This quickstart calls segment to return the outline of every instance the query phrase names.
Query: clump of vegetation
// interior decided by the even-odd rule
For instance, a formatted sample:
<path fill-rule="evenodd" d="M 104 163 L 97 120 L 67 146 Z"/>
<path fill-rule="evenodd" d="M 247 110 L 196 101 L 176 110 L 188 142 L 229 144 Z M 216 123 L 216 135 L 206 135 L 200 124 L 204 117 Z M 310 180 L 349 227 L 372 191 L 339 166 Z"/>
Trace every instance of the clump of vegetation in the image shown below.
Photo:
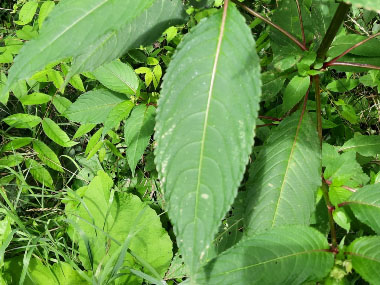
<path fill-rule="evenodd" d="M 110 0 L 4 1 L 0 10 L 1 27 L 0 58 L 0 207 L 0 284 L 365 284 L 379 284 L 380 276 L 380 134 L 379 116 L 380 62 L 380 1 L 280 0 L 245 1 L 241 0 L 142 0 L 138 1 Z"/>

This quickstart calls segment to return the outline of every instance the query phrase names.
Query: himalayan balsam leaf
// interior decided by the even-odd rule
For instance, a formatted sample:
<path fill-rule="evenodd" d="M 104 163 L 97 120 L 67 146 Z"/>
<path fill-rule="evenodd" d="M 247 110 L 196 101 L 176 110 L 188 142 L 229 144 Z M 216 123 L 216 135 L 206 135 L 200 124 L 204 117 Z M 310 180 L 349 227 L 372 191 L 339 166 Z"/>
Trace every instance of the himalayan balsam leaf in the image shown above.
<path fill-rule="evenodd" d="M 351 4 L 357 7 L 375 11 L 380 12 L 380 0 L 344 0 L 344 2 Z"/>
<path fill-rule="evenodd" d="M 259 70 L 259 59 L 254 52 L 255 44 L 250 31 L 244 20 L 235 7 L 231 6 L 227 10 L 218 12 L 200 23 L 183 39 L 165 75 L 156 121 L 156 164 L 165 192 L 169 215 L 173 223 L 179 247 L 191 274 L 195 273 L 203 260 L 222 219 L 234 200 L 247 163 L 253 142 L 254 132 L 261 86 Z"/>
<path fill-rule="evenodd" d="M 321 233 L 314 229 L 302 226 L 289 226 L 287 227 L 276 228 L 269 231 L 244 240 L 214 259 L 204 266 L 196 276 L 197 284 L 303 284 L 309 281 L 320 281 L 326 276 L 333 266 L 334 260 L 334 256 L 329 250 L 329 246 L 327 240 Z"/>
<path fill-rule="evenodd" d="M 344 152 L 351 151 L 357 152 L 362 155 L 365 156 L 374 156 L 378 154 L 380 154 L 380 136 L 372 135 L 374 136 L 357 136 L 345 142 L 343 146 L 339 149 Z"/>
<path fill-rule="evenodd" d="M 254 233 L 282 225 L 291 224 L 298 224 L 309 225 L 311 213 L 315 210 L 315 197 L 317 189 L 321 182 L 321 156 L 318 138 L 315 125 L 306 112 L 301 123 L 300 120 L 300 112 L 297 112 L 285 119 L 281 123 L 268 139 L 249 172 L 249 179 L 247 184 L 248 192 L 247 216 L 246 220 L 249 233 Z"/>
<path fill-rule="evenodd" d="M 131 95 L 136 94 L 139 84 L 139 80 L 136 74 L 131 66 L 127 64 L 123 63 L 119 61 L 114 61 L 98 67 L 93 73 L 97 80 L 105 86 L 110 89 L 116 92 L 122 93 L 127 95 Z"/>
<path fill-rule="evenodd" d="M 357 218 L 362 222 L 368 225 L 378 234 L 380 234 L 380 184 L 375 184 L 373 185 L 368 185 L 360 189 L 355 193 L 351 196 L 347 203 L 350 207 Z"/>
<path fill-rule="evenodd" d="M 351 258 L 353 267 L 355 271 L 359 273 L 365 280 L 371 284 L 378 285 L 380 284 L 380 236 L 374 237 L 364 237 L 356 239 L 347 249 L 347 255 Z"/>
<path fill-rule="evenodd" d="M 148 145 L 154 129 L 154 124 L 155 108 L 152 106 L 139 105 L 133 110 L 131 115 L 128 119 L 125 124 L 124 130 L 125 136 L 125 140 L 127 147 L 126 154 L 128 163 L 134 177 L 134 175 L 136 166 L 138 162 L 142 157 L 145 150 Z"/>
<path fill-rule="evenodd" d="M 7 86 L 11 86 L 16 82 L 22 79 L 26 79 L 31 76 L 37 71 L 42 70 L 47 64 L 59 59 L 74 57 L 75 61 L 73 72 L 66 78 L 68 79 L 76 73 L 83 71 L 90 71 L 103 64 L 121 56 L 127 50 L 145 43 L 151 42 L 157 37 L 168 27 L 182 22 L 184 18 L 182 1 L 160 0 L 116 0 L 112 1 L 104 0 L 65 0 L 60 2 L 49 15 L 41 29 L 38 37 L 25 45 L 21 50 L 9 72 L 9 80 Z M 5 94 L 5 89 L 0 96 Z"/>
<path fill-rule="evenodd" d="M 122 102 L 127 98 L 121 94 L 115 93 L 109 90 L 105 89 L 99 89 L 97 90 L 93 90 L 83 94 L 66 110 L 64 114 L 68 119 L 76 122 L 85 123 L 103 123 L 106 119 L 113 107 Z"/>

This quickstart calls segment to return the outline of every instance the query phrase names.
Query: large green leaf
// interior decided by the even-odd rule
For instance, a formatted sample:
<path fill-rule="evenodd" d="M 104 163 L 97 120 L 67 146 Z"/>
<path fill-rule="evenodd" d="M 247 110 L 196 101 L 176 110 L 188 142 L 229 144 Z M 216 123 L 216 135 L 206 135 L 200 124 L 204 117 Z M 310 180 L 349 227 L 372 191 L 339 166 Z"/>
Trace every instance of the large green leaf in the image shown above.
<path fill-rule="evenodd" d="M 339 4 L 334 1 L 326 0 L 313 0 L 311 6 L 311 19 L 314 30 L 313 34 L 315 39 L 317 43 L 321 42 L 326 33 L 337 8 Z"/>
<path fill-rule="evenodd" d="M 364 8 L 369 10 L 373 10 L 379 12 L 380 12 L 380 0 L 344 0 L 344 2 L 351 4 L 357 7 Z"/>
<path fill-rule="evenodd" d="M 339 150 L 344 152 L 351 151 L 357 152 L 364 156 L 374 156 L 378 154 L 380 154 L 380 136 L 375 135 L 369 136 L 364 136 L 360 135 L 353 138 L 345 142 L 343 146 Z"/>
<path fill-rule="evenodd" d="M 300 224 L 309 225 L 310 217 L 315 208 L 315 197 L 317 189 L 321 182 L 321 156 L 318 137 L 316 133 L 316 128 L 308 113 L 305 113 L 302 121 L 300 121 L 300 112 L 297 112 L 285 119 L 281 123 L 268 139 L 249 171 L 249 180 L 247 184 L 248 192 L 248 201 L 246 215 L 246 221 L 249 234 L 288 224 Z"/>
<path fill-rule="evenodd" d="M 35 258 L 31 258 L 28 265 L 27 274 L 23 284 L 30 285 L 40 284 L 59 285 L 69 285 L 73 284 L 78 285 L 86 285 L 90 283 L 81 277 L 78 272 L 73 269 L 68 263 L 61 262 L 50 267 L 44 265 L 40 260 Z M 19 279 L 24 266 L 23 263 L 23 256 L 17 256 L 12 258 L 5 261 L 4 266 L 4 279 L 10 284 L 19 284 Z"/>
<path fill-rule="evenodd" d="M 76 122 L 85 123 L 102 123 L 106 120 L 108 115 L 113 108 L 118 104 L 122 102 L 126 99 L 122 94 L 116 93 L 106 89 L 100 89 L 96 90 L 93 90 L 83 94 L 65 111 L 64 115 L 69 119 Z"/>
<path fill-rule="evenodd" d="M 115 192 L 111 191 L 113 184 L 112 180 L 106 173 L 99 171 L 97 176 L 93 179 L 89 185 L 82 188 L 76 192 L 83 197 L 80 204 L 73 195 L 65 210 L 69 218 L 78 230 L 82 231 L 82 235 L 70 234 L 73 239 L 79 238 L 79 256 L 85 268 L 103 271 L 110 261 L 113 267 L 116 263 L 117 258 L 113 260 L 120 250 L 123 244 L 130 239 L 128 248 L 143 260 L 148 263 L 162 276 L 169 267 L 172 256 L 172 243 L 168 234 L 162 227 L 160 219 L 156 212 L 142 202 L 137 196 L 123 192 Z M 135 279 L 126 268 L 142 269 L 134 257 L 128 252 L 123 259 L 123 266 L 128 266 L 122 269 L 122 273 L 128 273 L 116 284 L 132 284 Z M 152 274 L 146 267 L 143 272 Z M 87 244 L 83 236 L 88 238 Z M 92 253 L 89 257 L 89 249 Z"/>
<path fill-rule="evenodd" d="M 348 248 L 346 253 L 351 259 L 354 270 L 358 272 L 365 280 L 371 284 L 376 285 L 380 285 L 380 236 L 374 237 L 363 237 L 355 240 Z"/>
<path fill-rule="evenodd" d="M 151 106 L 140 105 L 133 110 L 131 115 L 126 122 L 124 129 L 125 136 L 125 140 L 127 147 L 126 154 L 129 166 L 134 176 L 136 166 L 139 160 L 141 159 L 144 152 L 149 143 L 151 137 L 153 133 L 154 125 L 155 108 Z"/>
<path fill-rule="evenodd" d="M 34 40 L 27 43 L 21 50 L 10 71 L 8 87 L 19 80 L 28 78 L 35 72 L 43 69 L 45 65 L 55 60 L 70 57 L 75 57 L 74 72 L 94 69 L 104 63 L 119 57 L 130 48 L 153 41 L 169 26 L 183 21 L 184 15 L 181 1 L 161 0 L 116 0 L 112 1 L 104 0 L 63 0 L 55 7 L 40 30 L 40 35 Z"/>
<path fill-rule="evenodd" d="M 333 266 L 334 260 L 334 254 L 329 251 L 329 246 L 327 240 L 321 233 L 314 229 L 301 226 L 290 226 L 288 227 L 275 228 L 269 231 L 244 240 L 214 259 L 204 266 L 196 276 L 197 284 L 303 284 L 309 281 L 320 281 L 326 276 Z"/>
<path fill-rule="evenodd" d="M 30 172 L 34 179 L 35 179 L 42 184 L 51 188 L 53 187 L 53 180 L 50 174 L 41 164 L 36 161 L 32 159 L 27 159 L 25 162 L 26 166 Z"/>
<path fill-rule="evenodd" d="M 220 223 L 233 201 L 244 172 L 253 143 L 254 131 L 260 95 L 259 59 L 254 52 L 255 44 L 250 31 L 244 20 L 235 7 L 231 6 L 225 11 L 220 11 L 200 23 L 183 39 L 165 75 L 156 121 L 156 164 L 165 192 L 169 215 L 173 223 L 179 247 L 190 272 L 194 273 L 204 259 L 206 252 L 216 233 Z"/>
<path fill-rule="evenodd" d="M 357 218 L 362 222 L 368 225 L 376 232 L 380 235 L 380 184 L 376 184 L 372 185 L 368 185 L 360 189 L 350 197 L 346 204 L 348 204 Z"/>

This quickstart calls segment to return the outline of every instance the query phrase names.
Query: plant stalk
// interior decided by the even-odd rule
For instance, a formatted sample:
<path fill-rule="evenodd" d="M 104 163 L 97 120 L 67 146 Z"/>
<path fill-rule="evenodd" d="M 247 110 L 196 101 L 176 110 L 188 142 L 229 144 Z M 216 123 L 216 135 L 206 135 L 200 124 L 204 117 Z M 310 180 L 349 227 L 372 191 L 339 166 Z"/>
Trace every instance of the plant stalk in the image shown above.
<path fill-rule="evenodd" d="M 380 66 L 377 66 L 369 64 L 356 63 L 348 62 L 333 62 L 335 63 L 331 63 L 326 67 L 335 66 L 346 66 L 357 67 L 369 69 L 380 70 Z"/>
<path fill-rule="evenodd" d="M 237 5 L 244 9 L 245 11 L 254 16 L 260 19 L 264 22 L 268 24 L 282 33 L 292 41 L 304 51 L 307 51 L 307 49 L 305 45 L 300 42 L 297 38 L 290 33 L 285 30 L 279 26 L 275 24 L 265 17 L 251 9 L 245 5 L 235 0 L 230 0 L 233 2 Z"/>
<path fill-rule="evenodd" d="M 322 135 L 322 120 L 321 101 L 320 83 L 320 79 L 319 75 L 317 75 L 313 77 L 313 81 L 315 82 L 315 91 L 316 105 L 317 125 L 317 130 L 320 143 L 320 147 L 322 147 L 323 136 Z"/>
<path fill-rule="evenodd" d="M 296 0 L 298 15 L 299 15 L 300 29 L 301 27 L 302 41 L 304 46 L 306 47 L 306 39 L 305 35 L 303 22 L 301 9 L 300 7 L 299 0 Z"/>
<path fill-rule="evenodd" d="M 325 184 L 322 178 L 322 187 L 321 187 L 323 194 L 328 210 L 329 221 L 330 227 L 330 231 L 332 244 L 332 248 L 334 252 L 337 252 L 338 245 L 337 242 L 336 234 L 335 223 L 333 217 L 333 212 L 335 209 L 335 208 L 332 204 L 329 198 L 328 187 L 326 183 Z"/>
<path fill-rule="evenodd" d="M 347 4 L 342 2 L 343 3 L 340 3 L 332 20 L 324 38 L 323 39 L 321 44 L 317 52 L 317 58 L 323 60 L 325 59 L 327 52 L 331 45 L 348 12 L 349 12 L 350 7 L 351 6 Z"/>

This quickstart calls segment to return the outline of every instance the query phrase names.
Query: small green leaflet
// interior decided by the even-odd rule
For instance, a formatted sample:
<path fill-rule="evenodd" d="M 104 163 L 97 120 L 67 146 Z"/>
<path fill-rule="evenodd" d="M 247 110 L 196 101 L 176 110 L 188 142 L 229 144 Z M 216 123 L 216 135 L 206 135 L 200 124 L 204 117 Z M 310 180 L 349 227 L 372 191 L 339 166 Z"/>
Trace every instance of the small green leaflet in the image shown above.
<path fill-rule="evenodd" d="M 127 64 L 117 60 L 106 64 L 99 67 L 94 71 L 92 72 L 98 81 L 111 90 L 128 95 L 136 95 L 139 85 L 139 80 L 136 74 L 131 66 Z"/>
<path fill-rule="evenodd" d="M 42 104 L 46 103 L 50 101 L 52 97 L 49 95 L 41 93 L 32 93 L 32 94 L 21 97 L 20 100 L 23 105 L 35 105 Z"/>
<path fill-rule="evenodd" d="M 380 153 L 380 136 L 376 135 L 366 136 L 359 135 L 361 136 L 356 136 L 353 138 L 345 142 L 343 146 L 339 150 L 345 152 L 352 151 L 357 152 L 364 156 L 375 156 Z"/>
<path fill-rule="evenodd" d="M 330 271 L 334 263 L 334 254 L 329 251 L 329 245 L 326 238 L 319 232 L 314 229 L 302 226 L 287 226 L 273 229 L 267 232 L 250 237 L 245 239 L 233 247 L 212 260 L 202 268 L 195 277 L 197 284 L 283 284 L 304 284 L 310 281 L 318 281 L 323 279 Z"/>
<path fill-rule="evenodd" d="M 18 149 L 29 144 L 35 139 L 28 137 L 19 137 L 17 138 L 11 138 L 10 141 L 1 148 L 1 152 L 9 151 L 13 151 Z"/>
<path fill-rule="evenodd" d="M 378 184 L 368 185 L 360 189 L 349 198 L 347 202 L 342 204 L 349 205 L 356 217 L 362 222 L 366 224 L 372 228 L 377 234 L 380 234 L 380 218 L 379 220 L 380 212 L 380 184 L 376 183 Z"/>
<path fill-rule="evenodd" d="M 38 22 L 39 29 L 41 29 L 43 23 L 46 18 L 50 13 L 55 6 L 55 2 L 53 1 L 45 1 L 41 6 L 39 11 Z"/>
<path fill-rule="evenodd" d="M 315 198 L 316 192 L 321 183 L 321 156 L 319 143 L 315 125 L 306 111 L 301 122 L 300 117 L 300 112 L 296 112 L 283 120 L 268 139 L 249 171 L 249 179 L 247 183 L 248 195 L 248 200 L 246 212 L 246 224 L 248 234 L 252 234 L 283 225 L 292 224 L 298 224 L 309 225 L 311 215 L 315 209 Z"/>
<path fill-rule="evenodd" d="M 363 278 L 365 280 L 371 284 L 378 285 L 380 284 L 380 236 L 374 236 L 372 237 L 364 237 L 356 239 L 347 249 L 347 256 L 351 258 L 353 267 Z"/>
<path fill-rule="evenodd" d="M 291 109 L 294 106 L 305 96 L 308 89 L 310 85 L 310 77 L 306 77 L 294 76 L 287 86 L 284 93 L 283 104 L 283 113 L 285 113 Z"/>
<path fill-rule="evenodd" d="M 47 186 L 51 188 L 53 188 L 53 180 L 50 174 L 41 164 L 36 161 L 32 159 L 27 159 L 25 162 L 26 166 L 29 170 L 35 180 L 36 180 L 45 186 Z"/>
<path fill-rule="evenodd" d="M 119 123 L 127 117 L 130 113 L 134 105 L 131 101 L 124 101 L 115 106 L 110 112 L 105 122 L 104 123 L 103 136 L 108 133 L 108 131 L 114 128 L 119 125 Z"/>
<path fill-rule="evenodd" d="M 68 119 L 76 122 L 85 123 L 104 123 L 108 115 L 113 108 L 118 104 L 122 102 L 126 99 L 124 95 L 105 89 L 97 89 L 85 93 L 80 96 L 64 113 L 64 114 Z"/>
<path fill-rule="evenodd" d="M 326 87 L 330 91 L 342 93 L 347 92 L 353 89 L 359 85 L 359 80 L 355 79 L 352 79 L 347 78 L 343 79 L 340 79 L 331 81 Z"/>
<path fill-rule="evenodd" d="M 45 133 L 51 140 L 60 145 L 64 147 L 69 147 L 73 146 L 77 144 L 77 142 L 75 142 L 71 141 L 67 134 L 58 126 L 55 122 L 48 118 L 44 118 L 42 122 L 42 126 Z"/>
<path fill-rule="evenodd" d="M 219 228 L 220 222 L 233 202 L 243 175 L 253 143 L 254 132 L 261 93 L 260 67 L 258 57 L 255 53 L 255 44 L 250 30 L 236 7 L 231 4 L 227 10 L 220 10 L 201 22 L 184 37 L 168 67 L 164 80 L 158 106 L 156 121 L 156 139 L 155 160 L 160 179 L 163 185 L 169 216 L 173 224 L 179 249 L 192 276 L 207 258 L 207 252 Z"/>
<path fill-rule="evenodd" d="M 51 168 L 58 171 L 63 172 L 62 166 L 57 156 L 51 148 L 50 148 L 44 143 L 38 140 L 34 140 L 33 143 L 33 150 L 37 152 L 39 159 Z"/>
<path fill-rule="evenodd" d="M 147 146 L 153 133 L 155 121 L 154 119 L 155 113 L 155 108 L 152 106 L 138 105 L 132 112 L 130 117 L 126 122 L 124 128 L 125 140 L 127 147 L 126 154 L 128 163 L 134 177 L 136 165 L 142 157 Z"/>
<path fill-rule="evenodd" d="M 39 124 L 41 122 L 41 118 L 37 116 L 21 113 L 17 113 L 19 114 L 14 114 L 9 116 L 2 120 L 5 122 L 5 123 L 12 127 L 17 128 L 32 128 Z"/>
<path fill-rule="evenodd" d="M 36 1 L 30 1 L 26 3 L 22 6 L 22 7 L 19 14 L 19 20 L 14 22 L 19 25 L 25 25 L 31 22 L 36 12 L 38 6 L 38 2 Z"/>
<path fill-rule="evenodd" d="M 15 155 L 4 156 L 0 158 L 0 166 L 14 167 L 18 165 L 23 162 L 24 159 L 22 155 L 18 154 L 13 154 Z"/>

